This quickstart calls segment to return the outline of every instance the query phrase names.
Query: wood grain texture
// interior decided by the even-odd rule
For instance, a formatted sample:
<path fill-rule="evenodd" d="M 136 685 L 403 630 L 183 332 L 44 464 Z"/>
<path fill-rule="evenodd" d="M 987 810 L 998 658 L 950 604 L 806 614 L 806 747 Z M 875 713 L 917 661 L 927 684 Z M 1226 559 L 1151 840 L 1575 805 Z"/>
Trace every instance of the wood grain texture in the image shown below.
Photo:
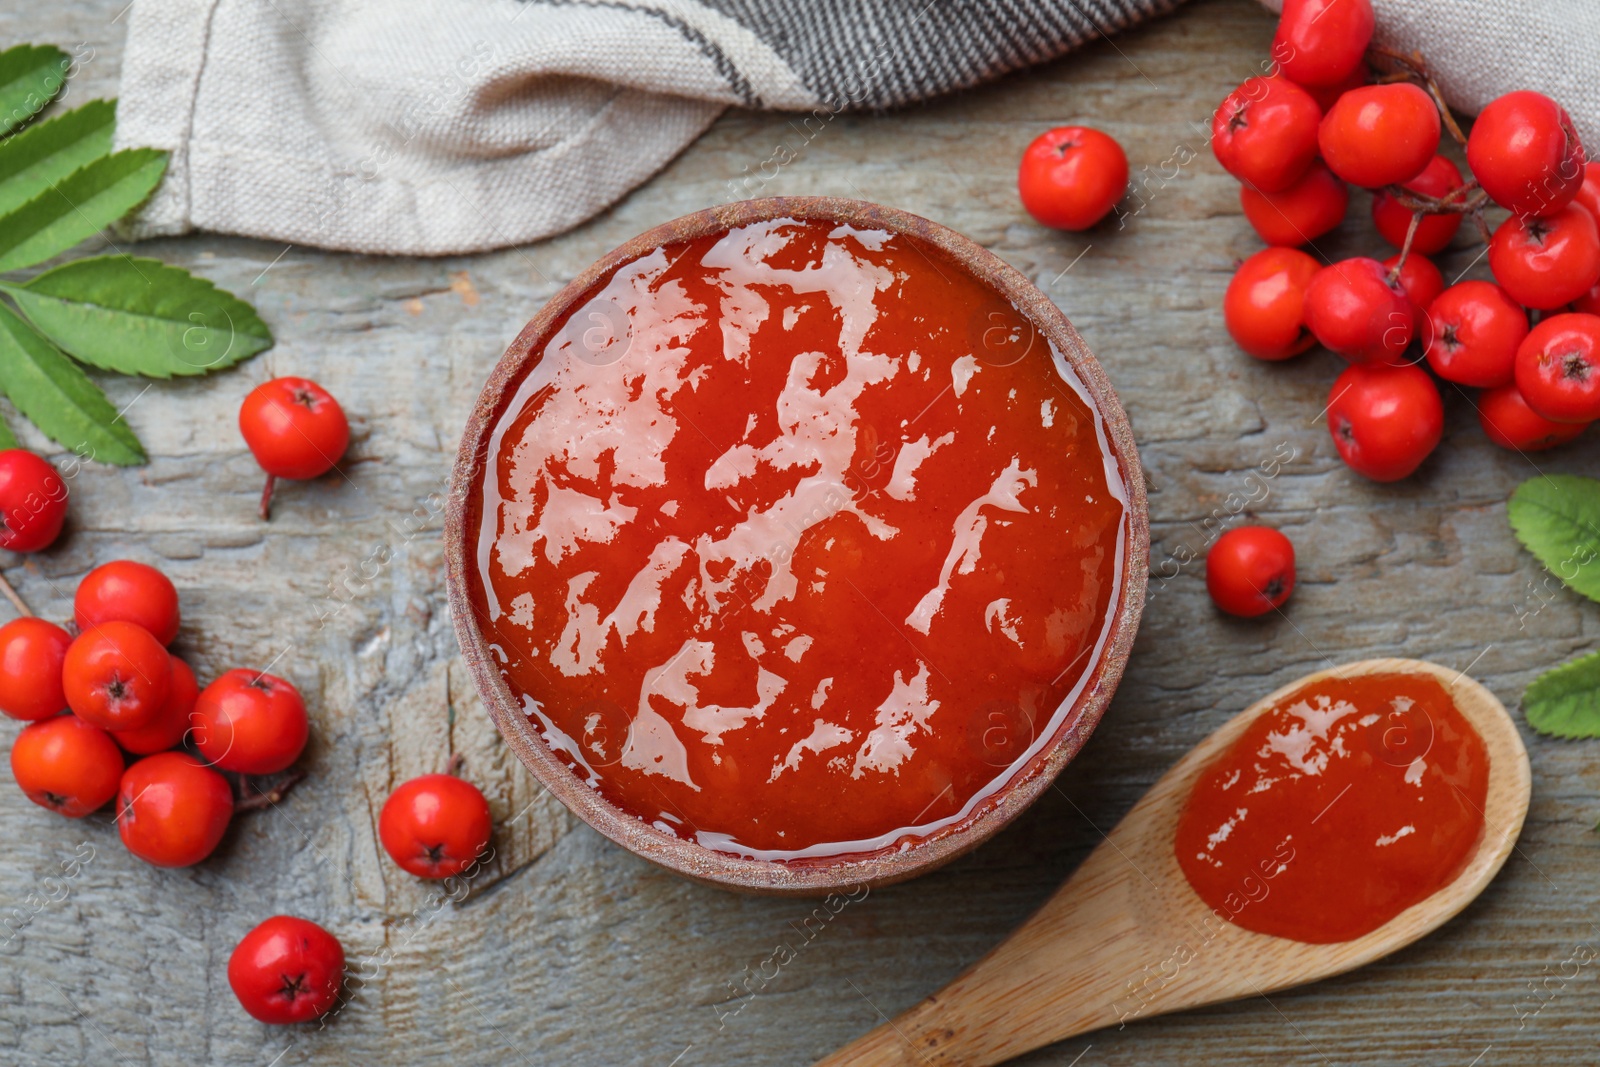
<path fill-rule="evenodd" d="M 1503 501 L 1536 470 L 1600 475 L 1600 446 L 1589 440 L 1527 460 L 1487 444 L 1464 394 L 1448 395 L 1446 443 L 1414 478 L 1395 486 L 1370 485 L 1343 469 L 1317 416 L 1340 363 L 1323 352 L 1273 367 L 1244 358 L 1224 333 L 1219 302 L 1235 261 L 1259 247 L 1204 139 L 1211 108 L 1266 57 L 1272 20 L 1247 0 L 1198 0 L 1168 19 L 1048 66 L 923 107 L 806 127 L 787 116 L 732 111 L 652 182 L 584 228 L 540 245 L 471 258 L 393 261 L 206 235 L 139 246 L 252 298 L 278 337 L 278 348 L 238 370 L 196 383 L 107 382 L 153 456 L 142 470 L 87 467 L 76 477 L 69 533 L 56 550 L 30 561 L 0 560 L 37 611 L 63 619 L 75 581 L 95 563 L 126 555 L 166 567 L 183 593 L 182 651 L 206 678 L 234 665 L 267 666 L 305 687 L 315 722 L 307 778 L 278 809 L 243 817 L 213 859 L 193 871 L 156 871 L 125 855 L 106 817 L 63 823 L 0 782 L 0 920 L 20 908 L 29 922 L 0 948 L 0 1064 L 378 1064 L 808 1064 L 949 982 L 1034 910 L 1181 754 L 1258 696 L 1328 663 L 1399 654 L 1468 669 L 1511 707 L 1540 668 L 1594 646 L 1600 609 L 1561 589 L 1510 537 Z M 958 864 L 815 918 L 806 902 L 742 898 L 692 885 L 621 853 L 540 796 L 493 733 L 459 665 L 446 611 L 435 509 L 467 410 L 504 346 L 544 300 L 599 255 L 649 226 L 738 195 L 851 195 L 903 207 L 963 231 L 1023 271 L 1059 302 L 1101 360 L 1130 415 L 1149 479 L 1154 571 L 1150 599 L 1128 672 L 1100 730 L 1052 791 L 1004 833 Z M 1523 731 L 1534 773 L 1534 800 L 1518 850 L 1485 895 L 1437 933 L 1370 967 L 1299 990 L 1102 1030 L 1026 1056 L 1021 1064 L 1593 1064 L 1600 1028 L 1595 966 L 1568 963 L 1597 944 L 1600 750 Z M 497 859 L 457 905 L 378 860 L 373 818 L 391 781 L 442 765 L 454 748 L 497 805 Z M 250 925 L 277 911 L 317 918 L 344 940 L 360 991 L 327 1029 L 268 1030 L 240 1012 L 223 980 L 227 953 Z M 239 399 L 264 377 L 292 371 L 322 380 L 356 417 L 354 446 L 339 476 L 281 488 L 270 528 L 254 519 L 260 478 L 233 425 Z M 1072 120 L 1105 128 L 1128 148 L 1137 193 L 1126 219 L 1078 236 L 1047 232 L 1021 214 L 1013 187 L 1015 160 L 1040 129 Z M 1285 529 L 1299 548 L 1301 584 L 1284 618 L 1244 623 L 1215 614 L 1192 556 L 1243 514 Z M 124 0 L 0 7 L 0 40 L 88 44 L 75 99 L 116 93 Z M 1357 193 L 1349 223 L 1319 247 L 1333 257 L 1379 248 Z M 799 156 L 766 183 L 754 179 L 780 142 Z M 1448 278 L 1469 267 L 1481 249 L 1463 246 L 1441 257 Z M 50 880 L 78 856 L 93 853 L 74 879 Z"/>

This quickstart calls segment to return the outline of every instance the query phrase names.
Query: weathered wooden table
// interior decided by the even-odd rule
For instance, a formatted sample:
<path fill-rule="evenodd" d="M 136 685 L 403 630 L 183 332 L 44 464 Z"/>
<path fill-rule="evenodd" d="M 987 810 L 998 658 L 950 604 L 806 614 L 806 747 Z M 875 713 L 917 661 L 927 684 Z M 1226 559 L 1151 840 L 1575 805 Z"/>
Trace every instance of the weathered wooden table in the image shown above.
<path fill-rule="evenodd" d="M 1003 936 L 1061 881 L 1146 787 L 1189 746 L 1259 694 L 1327 662 L 1398 653 L 1470 669 L 1512 706 L 1537 670 L 1591 645 L 1600 610 L 1554 585 L 1510 537 L 1503 501 L 1534 464 L 1487 444 L 1464 395 L 1447 395 L 1448 439 L 1414 479 L 1374 486 L 1343 468 L 1318 417 L 1339 362 L 1324 352 L 1275 366 L 1246 359 L 1224 334 L 1219 303 L 1234 262 L 1259 247 L 1204 139 L 1212 107 L 1265 57 L 1272 19 L 1246 0 L 1200 0 L 1164 21 L 990 87 L 891 115 L 837 118 L 809 139 L 788 116 L 731 112 L 652 182 L 588 226 L 539 246 L 446 260 L 373 259 L 205 234 L 141 247 L 251 296 L 279 337 L 276 349 L 239 370 L 199 383 L 108 383 L 153 456 L 145 469 L 85 468 L 74 481 L 70 533 L 45 556 L 0 561 L 37 611 L 65 619 L 76 580 L 94 564 L 126 555 L 161 565 L 179 584 L 185 619 L 178 647 L 206 679 L 231 666 L 273 667 L 307 692 L 315 727 L 303 781 L 279 807 L 241 816 L 217 855 L 193 870 L 158 871 L 125 854 L 107 815 L 65 822 L 0 784 L 0 915 L 20 908 L 28 920 L 0 949 L 0 1064 L 526 1063 L 543 1065 L 806 1063 L 932 991 Z M 1052 293 L 1099 355 L 1130 414 L 1150 478 L 1154 590 L 1126 680 L 1093 742 L 1038 805 L 990 844 L 951 868 L 850 905 L 752 998 L 742 982 L 810 910 L 803 902 L 736 897 L 671 877 L 620 851 L 543 798 L 498 740 L 461 667 L 445 606 L 438 505 L 464 414 L 503 347 L 546 297 L 598 255 L 648 226 L 721 200 L 782 141 L 799 156 L 760 192 L 848 195 L 898 205 L 960 229 L 996 251 Z M 1600 748 L 1528 735 L 1536 793 L 1519 849 L 1483 898 L 1434 936 L 1368 969 L 1307 989 L 1098 1033 L 1036 1054 L 1026 1063 L 1099 1065 L 1169 1063 L 1594 1064 L 1600 1024 L 1593 957 Z M 497 857 L 458 904 L 379 859 L 375 815 L 391 783 L 442 766 L 453 751 L 494 802 Z M 249 1020 L 226 987 L 225 960 L 240 934 L 279 911 L 315 918 L 341 937 L 357 975 L 352 1002 L 326 1028 L 272 1029 Z M 356 418 L 355 440 L 340 475 L 283 489 L 270 527 L 254 517 L 259 476 L 234 427 L 239 399 L 260 379 L 299 372 L 325 382 Z M 1127 146 L 1140 195 L 1126 224 L 1065 236 L 1030 223 L 1014 196 L 1014 162 L 1032 135 L 1067 120 L 1101 126 Z M 1210 608 L 1199 565 L 1176 564 L 1244 513 L 1287 530 L 1299 547 L 1301 582 L 1286 618 L 1239 623 Z M 74 87 L 78 99 L 116 93 L 124 0 L 0 10 L 0 41 L 86 42 L 94 51 Z M 1361 201 L 1325 251 L 1346 255 L 1379 247 Z M 1535 457 L 1542 470 L 1597 473 L 1595 441 Z M 1448 276 L 1468 268 L 1479 248 L 1444 256 Z"/>

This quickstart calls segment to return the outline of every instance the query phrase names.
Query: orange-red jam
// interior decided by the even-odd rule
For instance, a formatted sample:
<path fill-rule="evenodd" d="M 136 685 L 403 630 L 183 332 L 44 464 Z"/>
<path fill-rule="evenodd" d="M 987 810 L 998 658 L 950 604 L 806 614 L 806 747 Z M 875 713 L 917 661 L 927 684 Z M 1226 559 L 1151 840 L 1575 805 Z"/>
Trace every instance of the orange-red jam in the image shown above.
<path fill-rule="evenodd" d="M 478 582 L 472 593 L 505 678 L 547 744 L 584 781 L 622 809 L 666 831 L 736 855 L 781 859 L 877 851 L 931 835 L 968 817 L 1061 730 L 1104 651 L 1119 596 L 1130 505 L 1102 423 L 1077 375 L 1010 304 L 935 248 L 902 235 L 813 221 L 777 220 L 661 247 L 613 270 L 559 325 L 494 428 L 477 516 Z"/>
<path fill-rule="evenodd" d="M 1262 715 L 1199 778 L 1180 818 L 1176 839 L 1177 858 L 1192 887 L 1219 917 L 1254 931 L 1311 943 L 1347 942 L 1370 932 L 1452 882 L 1475 852 L 1483 832 L 1490 760 L 1483 742 L 1437 679 L 1427 675 L 1387 674 L 1321 680 L 1299 689 Z"/>

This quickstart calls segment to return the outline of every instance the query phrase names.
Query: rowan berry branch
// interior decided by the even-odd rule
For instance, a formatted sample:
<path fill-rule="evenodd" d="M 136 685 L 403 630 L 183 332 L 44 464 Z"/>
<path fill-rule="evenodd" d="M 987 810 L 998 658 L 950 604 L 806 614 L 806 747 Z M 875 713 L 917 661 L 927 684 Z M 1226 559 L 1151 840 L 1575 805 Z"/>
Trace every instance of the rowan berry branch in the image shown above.
<path fill-rule="evenodd" d="M 1484 243 L 1488 244 L 1492 236 L 1483 212 L 1490 199 L 1475 178 L 1441 197 L 1435 197 L 1396 185 L 1386 186 L 1386 191 L 1397 203 L 1413 212 L 1412 224 L 1408 234 L 1408 244 L 1422 214 L 1459 214 L 1471 218 Z M 1444 127 L 1459 146 L 1466 146 L 1467 139 L 1451 110 L 1420 51 L 1404 52 L 1375 45 L 1368 48 L 1368 61 L 1376 68 L 1390 63 L 1396 68 L 1379 76 L 1378 83 L 1410 82 L 1423 88 L 1433 99 Z"/>
<path fill-rule="evenodd" d="M 1423 214 L 1460 214 L 1469 218 L 1474 222 L 1484 243 L 1489 243 L 1492 235 L 1482 212 L 1489 202 L 1489 196 L 1480 189 L 1475 179 L 1441 197 L 1435 197 L 1396 185 L 1387 186 L 1384 191 L 1399 204 L 1412 211 L 1414 219 Z M 1465 200 L 1460 199 L 1469 193 L 1474 194 Z"/>

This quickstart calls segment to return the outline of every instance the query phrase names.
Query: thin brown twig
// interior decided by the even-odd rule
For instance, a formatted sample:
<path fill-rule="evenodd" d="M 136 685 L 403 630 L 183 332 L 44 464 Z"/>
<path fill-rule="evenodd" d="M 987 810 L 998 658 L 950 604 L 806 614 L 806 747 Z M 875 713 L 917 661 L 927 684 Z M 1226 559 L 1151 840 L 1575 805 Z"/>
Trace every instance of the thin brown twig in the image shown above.
<path fill-rule="evenodd" d="M 1488 202 L 1487 194 L 1482 192 L 1475 180 L 1451 190 L 1442 197 L 1436 197 L 1397 185 L 1386 186 L 1384 191 L 1402 206 L 1413 211 L 1421 211 L 1431 214 L 1470 214 L 1483 208 Z"/>
<path fill-rule="evenodd" d="M 1399 65 L 1418 77 L 1426 75 L 1426 63 L 1420 52 L 1402 52 L 1377 45 L 1371 45 L 1368 49 L 1369 56 L 1374 56 L 1388 60 Z"/>
<path fill-rule="evenodd" d="M 262 809 L 280 803 L 294 786 L 306 777 L 304 772 L 296 770 L 287 773 L 268 790 L 243 796 L 234 806 L 235 813 Z M 240 792 L 244 794 L 245 780 L 240 778 Z"/>
<path fill-rule="evenodd" d="M 1460 127 L 1444 97 L 1438 84 L 1431 77 L 1426 80 L 1426 87 L 1439 109 L 1442 123 L 1458 145 L 1464 147 L 1467 143 L 1467 136 Z"/>
<path fill-rule="evenodd" d="M 1388 281 L 1391 286 L 1395 285 L 1399 280 L 1412 248 L 1413 242 L 1423 216 L 1424 212 L 1414 212 L 1411 217 L 1403 244 L 1395 265 L 1388 276 Z"/>
<path fill-rule="evenodd" d="M 258 514 L 263 521 L 270 521 L 271 505 L 277 477 L 269 473 L 266 478 L 265 484 L 261 495 L 258 507 Z"/>
<path fill-rule="evenodd" d="M 34 614 L 9 581 L 0 573 L 0 592 L 13 606 L 22 617 L 33 617 Z"/>
<path fill-rule="evenodd" d="M 1489 244 L 1493 238 L 1490 229 L 1482 211 L 1478 210 L 1471 213 L 1469 217 L 1474 221 L 1484 244 Z"/>
<path fill-rule="evenodd" d="M 1414 219 L 1417 214 L 1450 215 L 1457 214 L 1472 219 L 1484 244 L 1489 243 L 1492 236 L 1484 216 L 1484 208 L 1489 200 L 1488 195 L 1476 186 L 1476 182 L 1471 182 L 1448 193 L 1443 197 L 1434 197 L 1395 185 L 1386 186 L 1383 191 L 1398 204 L 1412 211 Z M 1456 202 L 1467 190 L 1474 190 L 1473 195 L 1464 202 Z"/>

